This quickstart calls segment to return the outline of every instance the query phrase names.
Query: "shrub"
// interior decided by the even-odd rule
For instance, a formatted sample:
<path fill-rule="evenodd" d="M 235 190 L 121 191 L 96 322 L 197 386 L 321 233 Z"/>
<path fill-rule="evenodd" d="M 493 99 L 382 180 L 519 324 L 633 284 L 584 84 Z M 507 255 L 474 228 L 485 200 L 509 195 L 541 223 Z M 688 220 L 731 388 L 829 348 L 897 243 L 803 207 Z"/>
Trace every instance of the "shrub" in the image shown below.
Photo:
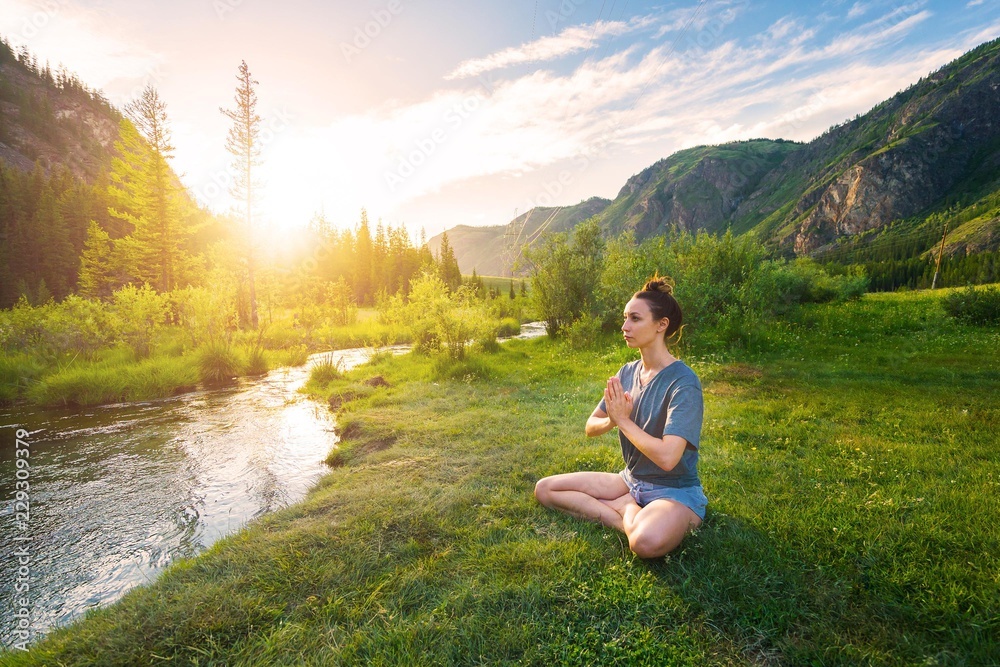
<path fill-rule="evenodd" d="M 146 358 L 150 352 L 150 344 L 155 332 L 164 324 L 169 307 L 169 296 L 155 292 L 147 283 L 140 288 L 130 285 L 126 285 L 114 293 L 113 298 L 115 312 L 118 318 L 120 327 L 119 332 L 120 338 L 131 347 L 139 358 Z"/>
<path fill-rule="evenodd" d="M 496 332 L 499 337 L 510 337 L 518 335 L 520 332 L 520 323 L 517 319 L 510 317 L 504 317 L 500 322 Z"/>
<path fill-rule="evenodd" d="M 181 324 L 190 337 L 192 347 L 204 344 L 230 343 L 237 324 L 237 314 L 235 296 L 226 289 L 214 286 L 212 288 L 187 286 L 185 289 L 176 291 L 172 294 L 179 307 Z"/>
<path fill-rule="evenodd" d="M 593 349 L 597 343 L 601 341 L 602 337 L 602 322 L 601 318 L 584 315 L 567 326 L 564 331 L 566 342 L 570 348 L 577 350 L 582 350 Z"/>
<path fill-rule="evenodd" d="M 977 289 L 974 285 L 969 285 L 965 288 L 953 291 L 942 298 L 942 305 L 948 315 L 966 324 L 983 326 L 1000 324 L 1000 289 L 994 286 Z"/>
<path fill-rule="evenodd" d="M 536 308 L 546 322 L 547 333 L 551 336 L 558 336 L 562 329 L 584 315 L 593 315 L 600 311 L 596 290 L 601 278 L 605 245 L 600 233 L 600 228 L 596 221 L 591 220 L 576 226 L 571 237 L 563 233 L 547 236 L 536 246 L 525 251 L 525 257 L 531 269 L 532 292 L 531 297 Z"/>
<path fill-rule="evenodd" d="M 231 346 L 221 343 L 207 345 L 200 350 L 199 367 L 201 380 L 207 385 L 222 385 L 229 384 L 239 373 L 239 360 Z"/>
<path fill-rule="evenodd" d="M 848 273 L 841 275 L 831 275 L 821 266 L 810 258 L 799 258 L 789 265 L 790 273 L 801 281 L 800 302 L 825 303 L 834 301 L 841 302 L 859 298 L 868 290 L 868 280 L 861 267 L 852 267 Z"/>

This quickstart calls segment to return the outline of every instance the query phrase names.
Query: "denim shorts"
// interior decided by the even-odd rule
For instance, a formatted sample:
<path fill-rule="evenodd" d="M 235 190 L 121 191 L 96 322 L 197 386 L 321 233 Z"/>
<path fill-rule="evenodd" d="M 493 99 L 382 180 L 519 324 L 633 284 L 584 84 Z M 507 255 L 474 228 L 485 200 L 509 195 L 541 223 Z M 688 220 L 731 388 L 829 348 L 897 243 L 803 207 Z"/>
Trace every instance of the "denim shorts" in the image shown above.
<path fill-rule="evenodd" d="M 668 487 L 634 478 L 627 469 L 623 469 L 619 474 L 629 488 L 630 494 L 640 507 L 644 507 L 655 500 L 664 499 L 676 501 L 690 508 L 700 519 L 704 520 L 708 501 L 701 486 L 683 487 Z"/>

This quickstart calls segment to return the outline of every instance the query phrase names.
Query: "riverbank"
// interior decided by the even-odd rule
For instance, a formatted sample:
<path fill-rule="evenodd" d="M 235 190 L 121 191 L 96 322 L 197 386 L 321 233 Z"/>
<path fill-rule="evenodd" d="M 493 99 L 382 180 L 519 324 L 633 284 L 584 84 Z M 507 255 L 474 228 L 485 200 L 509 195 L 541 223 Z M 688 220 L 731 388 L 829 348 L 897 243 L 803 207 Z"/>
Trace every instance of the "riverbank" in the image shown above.
<path fill-rule="evenodd" d="M 239 377 L 255 377 L 275 368 L 303 365 L 310 354 L 323 351 L 411 343 L 413 334 L 404 328 L 379 325 L 374 310 L 368 309 L 359 314 L 357 323 L 339 326 L 289 326 L 291 315 L 287 313 L 274 324 L 263 325 L 260 332 L 237 331 L 226 341 L 194 344 L 187 328 L 178 326 L 166 326 L 158 330 L 151 342 L 149 356 L 140 357 L 126 345 L 118 344 L 82 353 L 71 350 L 55 353 L 48 351 L 0 353 L 0 403 L 13 404 L 20 402 L 41 407 L 86 406 L 164 398 L 204 387 L 224 386 Z"/>
<path fill-rule="evenodd" d="M 530 495 L 539 477 L 567 470 L 616 470 L 620 460 L 614 435 L 588 441 L 581 432 L 603 380 L 632 354 L 616 341 L 578 352 L 547 340 L 519 341 L 458 361 L 417 356 L 383 357 L 314 392 L 324 398 L 353 384 L 370 388 L 341 406 L 337 424 L 344 437 L 332 470 L 302 503 L 269 516 L 215 545 L 200 557 L 173 565 L 159 580 L 39 643 L 30 653 L 2 656 L 11 665 L 192 663 L 205 664 L 423 664 L 485 663 L 574 664 L 990 664 L 1000 661 L 995 637 L 1000 613 L 999 472 L 994 424 L 1000 419 L 1000 335 L 995 328 L 962 327 L 945 317 L 934 294 L 867 295 L 857 303 L 806 307 L 797 322 L 770 330 L 772 354 L 756 358 L 686 358 L 702 378 L 707 399 L 701 472 L 711 504 L 705 525 L 669 557 L 651 563 L 635 559 L 618 533 L 543 510 Z"/>

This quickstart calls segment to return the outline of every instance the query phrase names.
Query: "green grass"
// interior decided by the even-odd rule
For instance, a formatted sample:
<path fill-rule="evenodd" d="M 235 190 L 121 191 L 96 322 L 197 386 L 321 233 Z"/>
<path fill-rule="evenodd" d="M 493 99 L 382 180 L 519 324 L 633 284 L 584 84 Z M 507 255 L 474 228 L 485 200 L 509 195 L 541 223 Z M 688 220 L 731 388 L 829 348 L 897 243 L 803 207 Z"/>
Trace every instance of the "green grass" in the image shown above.
<path fill-rule="evenodd" d="M 199 380 L 197 363 L 186 357 L 156 356 L 138 362 L 114 360 L 105 362 L 86 362 L 73 364 L 46 375 L 29 386 L 26 393 L 27 400 L 38 405 L 74 405 L 83 406 L 124 401 L 150 400 L 172 395 L 182 391 L 193 389 Z"/>
<path fill-rule="evenodd" d="M 544 339 L 506 343 L 500 351 L 454 363 L 414 355 L 386 357 L 313 389 L 323 400 L 339 392 L 355 399 L 340 406 L 337 426 L 345 436 L 333 469 L 303 502 L 253 523 L 200 556 L 171 566 L 162 578 L 42 641 L 28 654 L 0 656 L 10 665 L 105 664 L 291 665 L 296 664 L 602 664 L 979 665 L 1000 663 L 1000 537 L 1000 472 L 995 425 L 1000 419 L 1000 332 L 995 328 L 965 327 L 944 316 L 937 293 L 866 295 L 860 302 L 806 307 L 797 321 L 773 328 L 770 353 L 752 358 L 686 357 L 704 381 L 706 404 L 701 473 L 710 502 L 707 520 L 674 554 L 651 563 L 634 558 L 619 533 L 545 510 L 530 495 L 540 476 L 571 470 L 617 470 L 621 461 L 613 435 L 587 440 L 581 430 L 603 382 L 630 354 L 617 342 L 578 352 Z"/>

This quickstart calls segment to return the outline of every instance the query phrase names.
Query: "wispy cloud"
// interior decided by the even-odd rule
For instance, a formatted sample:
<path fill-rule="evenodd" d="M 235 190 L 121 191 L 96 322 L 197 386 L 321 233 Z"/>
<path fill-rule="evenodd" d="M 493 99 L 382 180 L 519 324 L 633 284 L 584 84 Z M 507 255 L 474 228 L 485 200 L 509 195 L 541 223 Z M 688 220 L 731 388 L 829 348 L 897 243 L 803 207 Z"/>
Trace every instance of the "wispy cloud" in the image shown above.
<path fill-rule="evenodd" d="M 866 14 L 870 6 L 868 3 L 860 2 L 855 2 L 848 12 L 847 16 L 848 20 L 852 20 Z"/>
<path fill-rule="evenodd" d="M 865 64 L 862 54 L 895 42 L 931 16 L 916 3 L 891 11 L 825 43 L 817 43 L 815 31 L 792 18 L 781 19 L 749 44 L 719 40 L 714 48 L 692 55 L 676 53 L 665 43 L 643 53 L 637 48 L 599 60 L 588 60 L 566 76 L 542 71 L 502 82 L 449 140 L 440 157 L 429 160 L 396 196 L 418 196 L 463 178 L 502 173 L 519 174 L 593 152 L 598 145 L 604 151 L 658 144 L 674 148 L 765 135 L 806 140 L 861 109 L 867 109 L 931 69 L 962 53 L 960 49 L 935 50 L 890 59 L 884 64 Z M 377 122 L 385 133 L 412 125 L 429 108 L 405 107 L 392 110 Z M 437 99 L 439 117 L 459 98 Z M 496 68 L 513 61 L 512 55 L 490 61 Z M 403 154 L 414 142 L 399 138 Z M 485 70 L 468 68 L 467 75 Z"/>
<path fill-rule="evenodd" d="M 461 79 L 520 64 L 548 61 L 590 49 L 606 36 L 618 36 L 650 25 L 654 19 L 648 17 L 638 17 L 627 22 L 617 21 L 598 21 L 593 24 L 568 27 L 557 35 L 544 37 L 520 46 L 508 48 L 483 57 L 464 61 L 444 78 L 451 80 Z"/>
<path fill-rule="evenodd" d="M 978 6 L 984 4 L 985 0 L 970 0 L 966 5 L 966 7 L 973 7 Z"/>

